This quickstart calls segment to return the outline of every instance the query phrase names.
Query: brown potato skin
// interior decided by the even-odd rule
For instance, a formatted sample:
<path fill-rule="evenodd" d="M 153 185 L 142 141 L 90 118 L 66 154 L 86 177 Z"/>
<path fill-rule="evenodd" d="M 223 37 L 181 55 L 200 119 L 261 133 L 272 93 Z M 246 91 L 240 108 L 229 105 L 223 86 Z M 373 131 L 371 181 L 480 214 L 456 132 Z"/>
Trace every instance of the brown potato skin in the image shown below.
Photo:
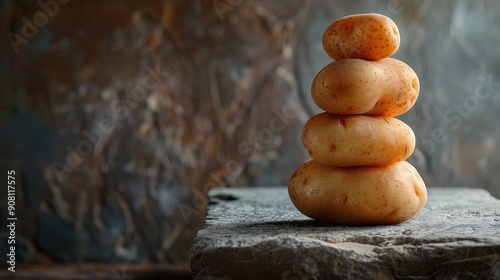
<path fill-rule="evenodd" d="M 311 93 L 313 100 L 318 107 L 325 111 L 337 114 L 347 115 L 356 114 L 390 117 L 401 115 L 410 109 L 418 98 L 420 87 L 419 80 L 412 68 L 403 62 L 392 58 L 388 58 L 377 61 L 367 61 L 359 59 L 347 59 L 339 60 L 329 64 L 318 73 L 314 79 L 311 88 Z"/>
<path fill-rule="evenodd" d="M 425 184 L 416 170 L 412 165 L 405 161 L 383 166 L 347 167 L 333 167 L 319 164 L 312 159 L 303 163 L 292 175 L 289 181 L 288 188 L 289 195 L 296 208 L 305 215 L 318 221 L 336 224 L 359 225 L 394 224 L 404 222 L 416 216 L 423 208 L 427 200 L 427 194 Z"/>
<path fill-rule="evenodd" d="M 400 36 L 399 31 L 395 23 L 385 15 L 369 13 L 371 14 L 364 14 L 352 15 L 341 18 L 331 24 L 326 30 L 323 36 L 323 48 L 328 55 L 335 60 L 350 58 L 356 58 L 374 61 L 390 57 L 397 51 L 400 45 Z"/>
<path fill-rule="evenodd" d="M 415 135 L 411 128 L 400 120 L 393 118 L 375 117 L 359 115 L 353 116 L 345 116 L 328 113 L 321 113 L 310 118 L 306 123 L 302 131 L 302 142 L 312 159 L 324 165 L 337 166 L 350 166 L 383 165 L 405 160 L 413 153 L 415 146 Z"/>

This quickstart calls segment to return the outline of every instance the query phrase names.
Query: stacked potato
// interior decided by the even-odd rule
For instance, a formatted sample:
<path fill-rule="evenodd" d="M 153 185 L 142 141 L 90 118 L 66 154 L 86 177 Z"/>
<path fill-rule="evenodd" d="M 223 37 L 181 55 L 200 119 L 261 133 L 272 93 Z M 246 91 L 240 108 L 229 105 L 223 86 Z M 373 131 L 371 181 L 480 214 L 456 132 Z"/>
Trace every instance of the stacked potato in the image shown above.
<path fill-rule="evenodd" d="M 302 164 L 291 176 L 288 187 L 290 198 L 299 211 L 315 220 L 332 223 L 361 225 L 398 223 L 411 219 L 421 211 L 427 200 L 425 184 L 415 168 L 405 160 L 411 155 L 415 147 L 415 135 L 409 126 L 394 117 L 406 112 L 414 105 L 419 93 L 419 80 L 415 73 L 406 63 L 389 57 L 399 49 L 400 38 L 397 26 L 390 18 L 377 14 L 360 14 L 342 18 L 329 25 L 323 37 L 323 46 L 328 55 L 335 60 L 320 71 L 313 81 L 311 90 L 314 102 L 326 112 L 311 117 L 302 130 L 302 141 L 312 159 Z"/>

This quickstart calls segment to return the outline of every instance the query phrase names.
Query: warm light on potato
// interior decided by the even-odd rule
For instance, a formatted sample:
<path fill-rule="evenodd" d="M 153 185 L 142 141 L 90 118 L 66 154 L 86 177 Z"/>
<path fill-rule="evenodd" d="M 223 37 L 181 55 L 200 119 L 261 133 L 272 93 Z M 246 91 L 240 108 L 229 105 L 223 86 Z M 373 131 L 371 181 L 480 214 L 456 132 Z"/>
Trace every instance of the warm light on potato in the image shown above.
<path fill-rule="evenodd" d="M 374 117 L 360 115 L 358 116 L 346 116 L 336 115 L 329 113 L 321 113 L 310 118 L 305 125 L 302 131 L 302 142 L 306 148 L 311 158 L 322 164 L 334 166 L 345 166 L 378 165 L 393 163 L 404 160 L 411 155 L 415 147 L 415 136 L 411 128 L 407 125 L 399 120 L 394 118 Z"/>
<path fill-rule="evenodd" d="M 425 183 L 412 165 L 405 161 L 383 166 L 336 167 L 326 166 L 311 160 L 302 164 L 292 175 L 289 181 L 288 188 L 289 195 L 296 208 L 305 215 L 318 221 L 339 224 L 362 225 L 387 224 L 394 224 L 409 220 L 418 214 L 425 205 L 427 198 Z"/>
<path fill-rule="evenodd" d="M 318 73 L 314 79 L 311 88 L 312 97 L 317 106 L 326 111 L 337 114 L 359 114 L 392 117 L 405 113 L 414 105 L 419 93 L 419 80 L 413 69 L 403 62 L 392 58 L 388 58 L 378 61 L 367 61 L 359 59 L 343 59 L 329 64 Z"/>
<path fill-rule="evenodd" d="M 382 14 L 363 14 L 346 16 L 332 23 L 326 30 L 323 36 L 323 45 L 324 49 L 329 56 L 336 60 L 348 58 L 356 58 L 373 61 L 383 59 L 389 57 L 398 50 L 400 43 L 400 37 L 398 29 L 395 23 L 389 18 Z"/>
<path fill-rule="evenodd" d="M 314 79 L 311 88 L 311 95 L 317 106 L 326 112 L 310 117 L 302 131 L 302 142 L 312 159 L 302 164 L 292 175 L 288 183 L 288 191 L 292 202 L 299 211 L 315 220 L 334 224 L 361 225 L 396 224 L 414 218 L 423 208 L 427 199 L 426 186 L 416 169 L 405 161 L 415 149 L 415 135 L 410 127 L 394 117 L 406 112 L 415 104 L 420 88 L 419 80 L 413 69 L 403 62 L 389 57 L 399 49 L 400 38 L 398 29 L 394 22 L 386 16 L 377 14 L 363 14 L 341 18 L 330 25 L 323 36 L 324 50 L 335 60 L 320 71 Z"/>

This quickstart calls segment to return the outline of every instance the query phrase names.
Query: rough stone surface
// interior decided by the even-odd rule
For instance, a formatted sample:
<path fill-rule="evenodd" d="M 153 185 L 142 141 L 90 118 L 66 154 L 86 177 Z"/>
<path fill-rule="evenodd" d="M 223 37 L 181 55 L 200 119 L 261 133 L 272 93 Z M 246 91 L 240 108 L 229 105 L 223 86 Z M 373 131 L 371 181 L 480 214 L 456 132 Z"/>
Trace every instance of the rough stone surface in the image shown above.
<path fill-rule="evenodd" d="M 288 197 L 286 188 L 256 188 L 250 189 L 221 189 L 212 192 L 205 228 L 199 232 L 193 243 L 191 251 L 191 269 L 195 279 L 500 279 L 500 202 L 484 190 L 455 188 L 429 188 L 427 206 L 416 218 L 398 225 L 361 227 L 332 225 L 316 222 L 305 217 L 295 209 Z"/>

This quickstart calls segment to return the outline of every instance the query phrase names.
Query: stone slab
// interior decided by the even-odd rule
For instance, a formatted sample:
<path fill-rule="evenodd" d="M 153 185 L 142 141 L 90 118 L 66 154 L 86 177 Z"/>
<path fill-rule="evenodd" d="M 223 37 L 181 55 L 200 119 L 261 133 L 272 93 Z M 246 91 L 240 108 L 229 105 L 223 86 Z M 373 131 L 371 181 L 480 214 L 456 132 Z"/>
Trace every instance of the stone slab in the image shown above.
<path fill-rule="evenodd" d="M 193 242 L 191 250 L 191 270 L 195 279 L 500 279 L 500 202 L 484 190 L 459 188 L 429 188 L 427 204 L 421 213 L 412 220 L 396 225 L 367 227 L 330 225 L 313 221 L 296 210 L 288 197 L 286 188 L 274 188 L 222 189 L 212 190 L 205 228 L 199 231 Z"/>

